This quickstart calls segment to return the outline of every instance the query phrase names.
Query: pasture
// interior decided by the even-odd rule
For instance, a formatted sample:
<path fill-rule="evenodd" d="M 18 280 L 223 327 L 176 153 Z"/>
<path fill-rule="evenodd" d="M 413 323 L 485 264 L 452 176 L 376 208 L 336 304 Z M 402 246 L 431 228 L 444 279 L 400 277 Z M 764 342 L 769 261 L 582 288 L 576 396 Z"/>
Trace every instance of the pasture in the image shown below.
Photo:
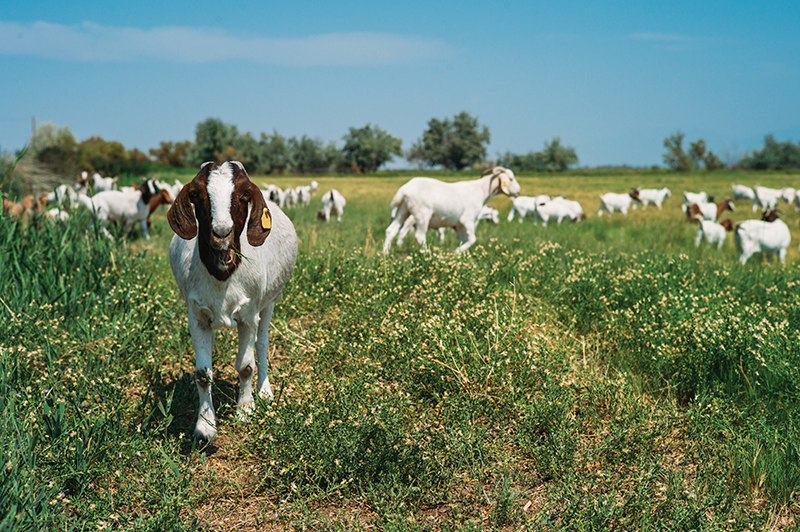
<path fill-rule="evenodd" d="M 588 218 L 579 224 L 537 225 L 505 221 L 511 202 L 498 196 L 488 204 L 500 210 L 500 225 L 478 224 L 478 242 L 464 255 L 452 255 L 458 239 L 450 230 L 443 245 L 429 232 L 430 253 L 420 253 L 413 237 L 386 256 L 381 253 L 392 194 L 411 176 L 323 177 L 310 206 L 287 210 L 300 237 L 299 261 L 276 309 L 271 328 L 270 375 L 276 398 L 259 402 L 248 423 L 236 421 L 235 331 L 220 331 L 215 344 L 215 396 L 220 438 L 207 447 L 190 439 L 198 408 L 193 355 L 182 301 L 169 268 L 167 252 L 172 233 L 163 210 L 155 215 L 150 242 L 135 234 L 128 243 L 113 243 L 86 229 L 87 216 L 76 215 L 64 226 L 43 222 L 26 226 L 0 217 L 0 464 L 0 530 L 550 530 L 777 529 L 795 527 L 800 505 L 800 335 L 800 213 L 782 204 L 793 238 L 784 267 L 754 258 L 743 267 L 736 262 L 731 234 L 720 251 L 694 246 L 695 225 L 683 222 L 681 191 L 705 190 L 721 199 L 730 196 L 730 183 L 776 187 L 800 185 L 800 174 L 696 173 L 577 173 L 517 177 L 524 195 L 562 194 L 581 203 Z M 632 187 L 672 189 L 662 211 L 654 207 L 598 218 L 599 193 L 627 191 Z M 316 221 L 320 196 L 333 185 L 348 199 L 342 223 Z M 311 178 L 250 176 L 257 184 L 306 185 Z M 738 201 L 732 220 L 755 218 L 750 202 Z"/>

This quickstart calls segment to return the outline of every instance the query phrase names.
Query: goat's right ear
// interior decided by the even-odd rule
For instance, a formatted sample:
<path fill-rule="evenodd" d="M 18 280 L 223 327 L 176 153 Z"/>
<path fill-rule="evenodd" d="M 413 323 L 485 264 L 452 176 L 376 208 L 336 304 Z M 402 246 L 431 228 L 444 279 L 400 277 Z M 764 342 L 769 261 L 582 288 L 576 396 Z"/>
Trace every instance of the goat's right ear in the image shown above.
<path fill-rule="evenodd" d="M 196 220 L 188 192 L 189 186 L 184 186 L 176 197 L 172 205 L 168 211 L 167 216 L 170 226 L 177 235 L 186 240 L 194 238 L 197 234 L 198 230 Z"/>

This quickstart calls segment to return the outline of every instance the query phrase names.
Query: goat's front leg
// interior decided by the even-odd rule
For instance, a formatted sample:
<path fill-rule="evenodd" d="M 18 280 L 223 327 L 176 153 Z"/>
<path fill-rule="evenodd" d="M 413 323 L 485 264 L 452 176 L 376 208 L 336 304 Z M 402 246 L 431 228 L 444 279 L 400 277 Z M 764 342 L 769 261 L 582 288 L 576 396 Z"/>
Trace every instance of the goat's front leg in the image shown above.
<path fill-rule="evenodd" d="M 261 398 L 272 398 L 273 394 L 268 376 L 268 359 L 269 337 L 269 328 L 275 304 L 271 303 L 261 312 L 256 343 L 256 351 L 258 358 L 257 392 Z"/>
<path fill-rule="evenodd" d="M 194 433 L 195 438 L 211 442 L 216 438 L 216 430 L 215 413 L 212 400 L 211 390 L 213 382 L 212 356 L 214 337 L 214 332 L 207 323 L 204 323 L 190 315 L 189 323 L 192 342 L 195 351 L 196 363 L 195 379 L 199 396 L 199 411 Z"/>
<path fill-rule="evenodd" d="M 238 351 L 235 367 L 239 377 L 239 394 L 238 403 L 239 407 L 238 416 L 240 420 L 244 420 L 253 407 L 252 380 L 253 374 L 255 370 L 255 363 L 254 348 L 256 340 L 256 332 L 261 329 L 259 324 L 243 321 L 238 323 L 238 338 L 239 342 Z"/>
<path fill-rule="evenodd" d="M 460 225 L 455 227 L 458 234 L 459 239 L 462 243 L 455 251 L 456 254 L 462 253 L 472 246 L 476 240 L 475 231 L 474 225 L 471 227 Z"/>

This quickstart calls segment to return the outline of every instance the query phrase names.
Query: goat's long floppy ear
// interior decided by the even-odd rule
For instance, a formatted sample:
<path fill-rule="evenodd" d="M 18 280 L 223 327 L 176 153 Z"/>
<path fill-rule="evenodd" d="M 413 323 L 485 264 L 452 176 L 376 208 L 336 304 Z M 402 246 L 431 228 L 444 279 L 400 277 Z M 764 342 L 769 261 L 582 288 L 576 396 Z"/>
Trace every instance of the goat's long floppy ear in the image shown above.
<path fill-rule="evenodd" d="M 186 240 L 192 239 L 196 236 L 198 231 L 197 224 L 193 209 L 189 197 L 189 191 L 190 186 L 184 186 L 176 197 L 167 214 L 168 222 L 175 233 L 180 237 Z"/>
<path fill-rule="evenodd" d="M 503 171 L 502 171 L 499 176 L 500 181 L 501 189 L 503 193 L 510 196 L 510 192 L 508 187 L 509 183 L 509 180 L 507 174 Z"/>
<path fill-rule="evenodd" d="M 256 247 L 262 245 L 271 231 L 272 223 L 272 217 L 262 193 L 258 187 L 251 182 L 249 186 L 251 199 L 250 202 L 250 211 L 247 228 L 247 236 L 248 242 L 251 246 Z"/>

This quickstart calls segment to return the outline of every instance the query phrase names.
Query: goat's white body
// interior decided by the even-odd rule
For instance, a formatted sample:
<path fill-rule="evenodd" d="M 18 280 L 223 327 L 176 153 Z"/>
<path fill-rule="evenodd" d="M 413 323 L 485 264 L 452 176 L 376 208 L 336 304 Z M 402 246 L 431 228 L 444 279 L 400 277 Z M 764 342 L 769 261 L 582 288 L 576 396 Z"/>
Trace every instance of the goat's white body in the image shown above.
<path fill-rule="evenodd" d="M 783 189 L 782 198 L 789 204 L 794 204 L 797 198 L 797 190 L 791 187 L 787 187 Z"/>
<path fill-rule="evenodd" d="M 318 187 L 318 181 L 312 181 L 309 185 L 303 186 L 299 186 L 295 189 L 297 193 L 299 203 L 305 205 L 309 205 L 311 198 L 315 192 Z"/>
<path fill-rule="evenodd" d="M 512 206 L 508 216 L 507 221 L 513 221 L 516 214 L 519 214 L 519 223 L 522 223 L 525 217 L 529 215 L 533 217 L 536 210 L 536 206 L 547 203 L 551 201 L 551 197 L 547 195 L 539 195 L 534 197 L 528 196 L 520 196 L 511 199 Z"/>
<path fill-rule="evenodd" d="M 107 177 L 102 177 L 99 173 L 94 173 L 92 177 L 94 186 L 95 196 L 98 192 L 117 190 L 117 178 Z"/>
<path fill-rule="evenodd" d="M 768 210 L 775 209 L 777 206 L 784 193 L 784 189 L 774 189 L 756 185 L 753 190 L 755 194 L 755 200 L 753 206 L 754 213 L 760 206 L 764 211 Z"/>
<path fill-rule="evenodd" d="M 494 225 L 499 225 L 499 210 L 484 205 L 481 210 L 476 221 L 476 224 L 482 220 L 488 220 Z M 397 243 L 398 247 L 404 244 L 406 236 L 415 227 L 415 220 L 412 214 L 406 220 L 402 228 L 397 237 Z M 446 228 L 441 227 L 437 229 L 440 243 L 445 242 L 445 234 Z M 394 217 L 394 212 L 392 214 Z"/>
<path fill-rule="evenodd" d="M 78 202 L 79 194 L 73 189 L 64 184 L 62 184 L 55 188 L 52 192 L 47 194 L 46 198 L 48 203 L 61 207 L 71 208 L 75 204 Z"/>
<path fill-rule="evenodd" d="M 639 190 L 639 199 L 642 204 L 642 210 L 645 210 L 649 204 L 656 205 L 660 211 L 661 210 L 664 199 L 671 196 L 671 192 L 669 188 L 665 187 L 660 189 L 643 189 Z"/>
<path fill-rule="evenodd" d="M 569 200 L 559 197 L 549 202 L 541 204 L 537 204 L 534 216 L 534 224 L 539 218 L 542 222 L 543 226 L 547 226 L 548 222 L 555 221 L 560 225 L 564 219 L 569 219 L 573 221 L 578 222 L 583 218 L 583 209 L 577 201 Z"/>
<path fill-rule="evenodd" d="M 772 256 L 777 254 L 781 262 L 785 261 L 786 252 L 791 240 L 789 228 L 782 220 L 777 219 L 772 222 L 768 222 L 760 220 L 747 220 L 738 224 L 734 230 L 734 235 L 740 263 L 744 265 L 754 253 L 762 252 L 771 261 Z"/>
<path fill-rule="evenodd" d="M 427 248 L 426 241 L 426 230 L 451 227 L 456 230 L 461 244 L 454 252 L 460 253 L 466 250 L 476 241 L 475 230 L 478 216 L 482 208 L 496 193 L 497 188 L 494 182 L 501 183 L 512 196 L 518 195 L 520 187 L 510 170 L 505 169 L 495 175 L 487 175 L 479 179 L 449 183 L 426 177 L 416 177 L 401 186 L 393 198 L 391 205 L 394 214 L 393 219 L 386 231 L 384 246 L 384 253 L 388 253 L 392 242 L 409 216 L 415 217 L 415 237 L 423 250 Z"/>
<path fill-rule="evenodd" d="M 696 204 L 703 219 L 703 220 L 716 221 L 718 216 L 718 208 L 717 204 L 713 203 L 703 203 L 701 204 Z"/>
<path fill-rule="evenodd" d="M 256 391 L 263 397 L 273 396 L 267 373 L 268 330 L 274 306 L 295 265 L 297 250 L 297 239 L 294 227 L 283 211 L 275 203 L 268 203 L 272 218 L 272 231 L 261 246 L 252 247 L 245 237 L 246 225 L 240 240 L 242 259 L 236 271 L 224 282 L 210 275 L 200 258 L 197 237 L 186 241 L 175 234 L 170 245 L 170 264 L 181 294 L 188 308 L 188 321 L 195 354 L 197 371 L 212 381 L 212 355 L 215 331 L 221 328 L 238 327 L 239 341 L 236 368 L 240 375 L 240 392 L 239 403 L 243 414 L 253 405 L 252 368 L 256 367 L 254 355 L 258 356 Z M 216 437 L 216 422 L 210 390 L 205 392 L 199 384 L 200 408 L 195 434 L 209 441 Z"/>
<path fill-rule="evenodd" d="M 755 202 L 756 198 L 755 193 L 753 189 L 744 185 L 732 184 L 731 187 L 734 200 L 739 199 L 746 199 Z"/>
<path fill-rule="evenodd" d="M 694 204 L 700 204 L 709 203 L 709 196 L 706 192 L 702 191 L 698 193 L 688 192 L 683 192 L 684 199 L 681 208 L 685 214 L 689 205 Z"/>
<path fill-rule="evenodd" d="M 600 196 L 601 200 L 598 216 L 602 217 L 604 211 L 607 211 L 611 215 L 616 211 L 620 211 L 623 215 L 627 215 L 628 210 L 634 200 L 629 194 L 611 193 L 605 193 Z"/>
<path fill-rule="evenodd" d="M 721 248 L 726 238 L 726 232 L 725 227 L 713 220 L 699 220 L 698 229 L 695 238 L 695 247 L 699 247 L 703 239 L 705 239 L 706 243 L 711 246 L 716 246 L 718 250 Z"/>
<path fill-rule="evenodd" d="M 129 192 L 112 190 L 98 193 L 91 197 L 79 193 L 78 200 L 88 208 L 96 220 L 100 221 L 103 233 L 109 238 L 113 240 L 112 236 L 105 227 L 107 221 L 124 221 L 125 225 L 124 237 L 128 236 L 134 224 L 140 222 L 146 239 L 150 238 L 146 223 L 146 219 L 149 213 L 149 206 L 141 200 L 141 192 L 136 190 Z"/>
<path fill-rule="evenodd" d="M 340 222 L 342 217 L 344 208 L 346 204 L 345 198 L 335 189 L 330 189 L 330 191 L 326 192 L 321 199 L 322 209 L 319 211 L 321 216 L 326 222 L 329 221 L 331 216 L 336 216 L 338 222 Z"/>

